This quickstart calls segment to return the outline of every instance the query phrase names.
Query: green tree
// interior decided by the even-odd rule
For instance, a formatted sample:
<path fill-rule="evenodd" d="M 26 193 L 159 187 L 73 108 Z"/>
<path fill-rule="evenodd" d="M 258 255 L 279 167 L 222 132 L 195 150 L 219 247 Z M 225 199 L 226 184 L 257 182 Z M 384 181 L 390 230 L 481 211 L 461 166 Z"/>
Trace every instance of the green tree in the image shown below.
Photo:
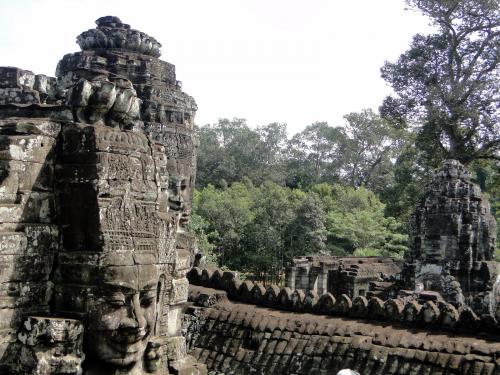
<path fill-rule="evenodd" d="M 269 181 L 261 185 L 254 196 L 253 208 L 254 218 L 253 222 L 248 225 L 245 231 L 244 246 L 246 253 L 253 255 L 247 259 L 246 263 L 240 266 L 257 274 L 276 273 L 283 268 L 285 252 L 285 237 L 286 229 L 295 216 L 295 208 L 290 201 L 290 190 Z"/>
<path fill-rule="evenodd" d="M 200 144 L 198 152 L 197 186 L 205 186 L 212 184 L 220 187 L 224 180 L 229 183 L 240 180 L 248 174 L 255 164 L 253 151 L 260 141 L 258 134 L 250 129 L 247 125 L 245 120 L 236 118 L 232 120 L 224 119 L 220 119 L 217 124 L 211 125 L 207 125 L 199 129 Z"/>
<path fill-rule="evenodd" d="M 259 275 L 270 274 L 278 275 L 294 256 L 320 252 L 325 246 L 325 215 L 322 202 L 316 194 L 288 188 L 269 181 L 256 188 L 248 178 L 223 189 L 218 189 L 211 185 L 196 191 L 194 198 L 192 227 L 206 253 L 213 256 L 219 266 L 226 266 L 230 268 Z"/>
<path fill-rule="evenodd" d="M 500 188 L 500 162 L 493 160 L 477 160 L 472 163 L 469 168 L 473 174 L 477 182 L 489 200 L 491 207 L 492 214 L 495 216 L 497 223 L 497 239 L 496 246 L 497 244 L 496 256 L 497 260 L 500 260 Z"/>
<path fill-rule="evenodd" d="M 324 182 L 334 182 L 338 180 L 338 169 L 339 157 L 342 152 L 340 148 L 344 143 L 343 141 L 344 133 L 338 128 L 331 127 L 325 122 L 317 122 L 308 126 L 301 132 L 292 137 L 289 143 L 287 158 L 287 167 L 288 173 L 287 184 L 292 187 L 297 188 L 306 188 L 314 184 Z"/>
<path fill-rule="evenodd" d="M 328 185 L 323 184 L 313 187 L 313 191 L 317 192 L 325 203 L 327 208 L 326 221 L 326 228 L 328 232 L 328 252 L 339 255 L 353 254 L 358 255 L 369 255 L 402 256 L 407 247 L 407 236 L 401 233 L 401 225 L 393 218 L 384 216 L 384 206 L 374 193 L 362 187 L 356 189 L 351 187 L 339 185 Z"/>
<path fill-rule="evenodd" d="M 396 128 L 370 109 L 352 113 L 345 116 L 346 124 L 341 130 L 346 134 L 342 139 L 344 144 L 339 148 L 342 150 L 340 166 L 343 181 L 350 186 L 357 187 L 364 186 L 375 192 L 383 191 L 393 184 L 394 174 L 393 160 L 398 156 L 402 148 L 407 144 L 409 137 L 406 131 Z"/>
<path fill-rule="evenodd" d="M 425 188 L 431 179 L 434 168 L 428 164 L 428 161 L 423 152 L 417 148 L 411 141 L 406 146 L 402 148 L 396 158 L 391 172 L 393 176 L 393 181 L 384 189 L 378 190 L 378 197 L 386 204 L 385 211 L 386 216 L 394 217 L 402 224 L 406 231 L 410 216 L 413 212 L 416 204 L 425 192 Z"/>
<path fill-rule="evenodd" d="M 315 254 L 323 252 L 326 246 L 327 233 L 325 225 L 326 219 L 326 215 L 323 203 L 318 195 L 313 192 L 303 192 L 299 190 L 293 190 L 292 201 L 295 201 L 295 216 L 293 221 L 291 221 L 286 231 L 285 252 L 285 259 L 289 261 L 295 257 L 304 255 Z"/>
<path fill-rule="evenodd" d="M 418 134 L 416 141 L 417 147 L 424 151 L 431 164 L 446 158 L 455 158 L 467 164 L 476 159 L 500 158 L 499 91 L 499 70 L 500 54 L 499 49 L 500 21 L 499 2 L 495 0 L 406 0 L 410 7 L 417 9 L 430 18 L 436 32 L 429 35 L 415 34 L 410 48 L 394 63 L 387 62 L 382 69 L 382 76 L 394 89 L 396 96 L 386 98 L 381 108 L 381 114 L 400 125 L 415 127 Z"/>
<path fill-rule="evenodd" d="M 210 223 L 204 218 L 195 212 L 192 212 L 190 218 L 189 225 L 189 229 L 195 236 L 197 240 L 197 244 L 198 248 L 201 253 L 205 257 L 205 261 L 207 265 L 212 266 L 217 266 L 218 262 L 217 255 L 214 251 L 215 247 L 211 241 L 219 236 L 217 232 L 210 232 Z"/>
<path fill-rule="evenodd" d="M 217 234 L 216 236 L 209 239 L 214 246 L 214 252 L 220 266 L 226 265 L 229 260 L 237 261 L 245 250 L 242 246 L 245 233 L 245 227 L 254 220 L 254 214 L 252 210 L 254 201 L 255 188 L 241 183 L 235 183 L 225 189 L 216 189 L 214 186 L 210 185 L 196 193 L 193 202 L 193 209 L 194 213 L 199 215 L 210 224 L 205 232 Z"/>
<path fill-rule="evenodd" d="M 232 120 L 220 119 L 217 124 L 204 126 L 199 129 L 200 146 L 198 151 L 197 186 L 204 187 L 210 184 L 221 187 L 225 184 L 240 181 L 246 176 L 256 185 L 259 185 L 268 179 L 282 184 L 284 180 L 283 157 L 283 149 L 286 145 L 286 125 L 275 123 L 260 127 L 254 130 L 249 128 L 245 120 L 236 118 Z"/>

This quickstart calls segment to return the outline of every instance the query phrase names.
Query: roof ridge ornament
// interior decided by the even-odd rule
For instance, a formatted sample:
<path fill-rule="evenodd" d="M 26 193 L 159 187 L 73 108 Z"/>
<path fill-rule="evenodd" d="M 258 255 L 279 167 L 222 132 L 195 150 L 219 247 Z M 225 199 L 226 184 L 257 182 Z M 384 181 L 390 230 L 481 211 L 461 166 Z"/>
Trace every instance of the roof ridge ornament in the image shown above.
<path fill-rule="evenodd" d="M 77 38 L 77 44 L 84 50 L 98 50 L 102 49 L 113 50 L 118 50 L 138 53 L 151 56 L 158 58 L 161 54 L 161 45 L 156 39 L 141 31 L 130 28 L 130 25 L 123 23 L 118 17 L 112 16 L 104 16 L 96 20 L 97 28 L 88 30 L 81 33 Z"/>

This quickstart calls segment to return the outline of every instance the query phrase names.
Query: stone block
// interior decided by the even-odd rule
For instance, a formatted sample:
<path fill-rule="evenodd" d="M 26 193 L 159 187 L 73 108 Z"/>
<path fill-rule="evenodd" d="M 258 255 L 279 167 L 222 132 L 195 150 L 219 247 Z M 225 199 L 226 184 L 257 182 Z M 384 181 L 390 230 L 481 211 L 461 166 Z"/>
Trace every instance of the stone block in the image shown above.
<path fill-rule="evenodd" d="M 40 97 L 38 91 L 28 89 L 12 88 L 0 88 L 0 105 L 17 104 L 21 105 L 34 104 L 40 104 Z"/>
<path fill-rule="evenodd" d="M 16 256 L 25 255 L 50 254 L 55 252 L 58 248 L 58 229 L 55 225 L 49 224 L 24 224 L 24 231 L 8 231 L 9 228 L 4 232 L 0 226 L 0 255 L 14 255 Z"/>
<path fill-rule="evenodd" d="M 184 336 L 173 336 L 175 337 L 170 337 L 166 339 L 166 353 L 169 361 L 178 361 L 186 356 L 186 342 Z"/>
<path fill-rule="evenodd" d="M 53 193 L 43 192 L 33 192 L 29 193 L 23 193 L 18 195 L 17 202 L 12 204 L 8 203 L 0 204 L 0 222 L 5 223 L 50 223 L 55 215 L 54 198 Z"/>
<path fill-rule="evenodd" d="M 174 336 L 180 334 L 181 327 L 182 323 L 183 308 L 182 305 L 172 305 L 169 310 L 168 313 L 168 331 L 167 333 L 172 336 Z"/>
<path fill-rule="evenodd" d="M 24 306 L 28 306 L 31 304 L 34 306 L 48 306 L 52 297 L 53 285 L 51 281 L 43 282 L 28 282 L 13 281 L 0 284 L 0 309 L 11 308 L 16 308 Z"/>
<path fill-rule="evenodd" d="M 0 160 L 16 160 L 25 162 L 48 163 L 53 163 L 54 149 L 56 140 L 54 138 L 43 135 L 33 135 L 0 135 Z"/>
<path fill-rule="evenodd" d="M 53 266 L 54 254 L 48 254 L 26 255 L 19 256 L 11 255 L 0 255 L 0 282 L 19 281 L 47 281 Z"/>
<path fill-rule="evenodd" d="M 179 249 L 176 253 L 176 257 L 174 269 L 177 275 L 185 275 L 190 268 L 191 264 L 191 255 L 189 251 L 183 249 Z"/>
<path fill-rule="evenodd" d="M 13 160 L 0 160 L 0 176 L 4 176 L 0 192 L 0 203 L 15 203 L 18 192 L 22 192 L 26 193 L 32 191 L 51 191 L 53 187 L 54 166 L 49 163 L 30 162 Z"/>
<path fill-rule="evenodd" d="M 57 138 L 61 128 L 61 124 L 44 118 L 7 118 L 3 119 L 0 119 L 0 134 L 5 136 L 14 135 L 40 135 Z"/>
<path fill-rule="evenodd" d="M 31 317 L 26 318 L 18 335 L 18 340 L 22 345 L 19 358 L 19 367 L 21 371 L 25 373 L 42 374 L 79 374 L 82 372 L 81 365 L 84 357 L 82 351 L 83 325 L 79 321 L 68 319 L 64 319 L 37 317 Z"/>
<path fill-rule="evenodd" d="M 170 302 L 173 304 L 184 302 L 186 302 L 188 298 L 188 294 L 189 284 L 188 280 L 186 278 L 183 278 L 179 279 L 173 279 L 172 282 L 172 288 L 170 298 Z"/>
<path fill-rule="evenodd" d="M 0 88 L 10 88 L 29 89 L 33 89 L 35 82 L 35 74 L 32 72 L 27 70 L 23 70 L 16 67 L 0 67 Z"/>

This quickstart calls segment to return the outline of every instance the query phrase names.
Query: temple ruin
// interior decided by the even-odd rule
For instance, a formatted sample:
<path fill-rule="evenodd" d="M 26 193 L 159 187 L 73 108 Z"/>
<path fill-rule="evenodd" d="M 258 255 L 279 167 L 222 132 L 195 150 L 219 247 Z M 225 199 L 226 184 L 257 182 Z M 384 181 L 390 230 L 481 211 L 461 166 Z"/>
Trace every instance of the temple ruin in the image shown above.
<path fill-rule="evenodd" d="M 1 200 L 0 205 L 1 254 L 0 372 L 8 374 L 81 374 L 206 373 L 205 368 L 186 354 L 185 340 L 181 333 L 182 311 L 187 299 L 188 282 L 185 276 L 194 257 L 192 237 L 186 232 L 195 177 L 197 140 L 193 131 L 193 120 L 197 108 L 194 99 L 182 91 L 173 65 L 159 59 L 161 45 L 153 38 L 123 23 L 116 17 L 107 16 L 96 20 L 97 27 L 79 34 L 77 42 L 83 51 L 65 55 L 58 64 L 55 78 L 12 67 L 0 67 Z"/>
<path fill-rule="evenodd" d="M 96 27 L 76 37 L 82 51 L 65 55 L 57 66 L 55 78 L 14 67 L 0 67 L 0 374 L 33 375 L 252 374 L 334 374 L 347 367 L 364 374 L 500 374 L 500 263 L 495 261 L 496 223 L 486 199 L 460 162 L 449 160 L 438 170 L 412 217 L 410 251 L 405 259 L 313 256 L 296 258 L 288 269 L 286 287 L 250 282 L 227 270 L 195 267 L 196 243 L 188 228 L 196 170 L 197 137 L 193 127 L 197 108 L 194 99 L 182 91 L 173 65 L 159 59 L 161 44 L 151 36 L 133 29 L 115 16 L 98 18 Z"/>
<path fill-rule="evenodd" d="M 321 295 L 328 292 L 337 295 L 346 294 L 351 298 L 374 295 L 381 296 L 388 298 L 395 289 L 395 285 L 401 272 L 402 262 L 396 259 L 380 257 L 346 257 L 324 256 L 295 257 L 292 265 L 286 269 L 286 286 L 292 289 L 302 289 L 306 291 L 313 291 Z"/>

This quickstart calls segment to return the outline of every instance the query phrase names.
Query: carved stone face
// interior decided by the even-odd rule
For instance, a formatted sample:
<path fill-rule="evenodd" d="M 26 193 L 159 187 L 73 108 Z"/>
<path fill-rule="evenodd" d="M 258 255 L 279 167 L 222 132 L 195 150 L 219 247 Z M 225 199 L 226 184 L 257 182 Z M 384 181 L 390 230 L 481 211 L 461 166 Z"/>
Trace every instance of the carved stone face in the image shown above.
<path fill-rule="evenodd" d="M 169 198 L 168 196 L 170 210 L 180 215 L 179 221 L 182 228 L 188 225 L 189 219 L 189 209 L 188 204 L 191 199 L 190 194 L 190 190 L 189 179 L 182 177 L 172 177 L 169 186 Z"/>
<path fill-rule="evenodd" d="M 86 331 L 86 351 L 92 357 L 91 361 L 96 360 L 120 367 L 132 367 L 136 364 L 141 362 L 155 324 L 157 299 L 158 273 L 155 265 L 139 265 L 135 266 L 115 266 L 107 267 L 103 273 L 101 286 L 100 290 L 93 300 Z"/>

